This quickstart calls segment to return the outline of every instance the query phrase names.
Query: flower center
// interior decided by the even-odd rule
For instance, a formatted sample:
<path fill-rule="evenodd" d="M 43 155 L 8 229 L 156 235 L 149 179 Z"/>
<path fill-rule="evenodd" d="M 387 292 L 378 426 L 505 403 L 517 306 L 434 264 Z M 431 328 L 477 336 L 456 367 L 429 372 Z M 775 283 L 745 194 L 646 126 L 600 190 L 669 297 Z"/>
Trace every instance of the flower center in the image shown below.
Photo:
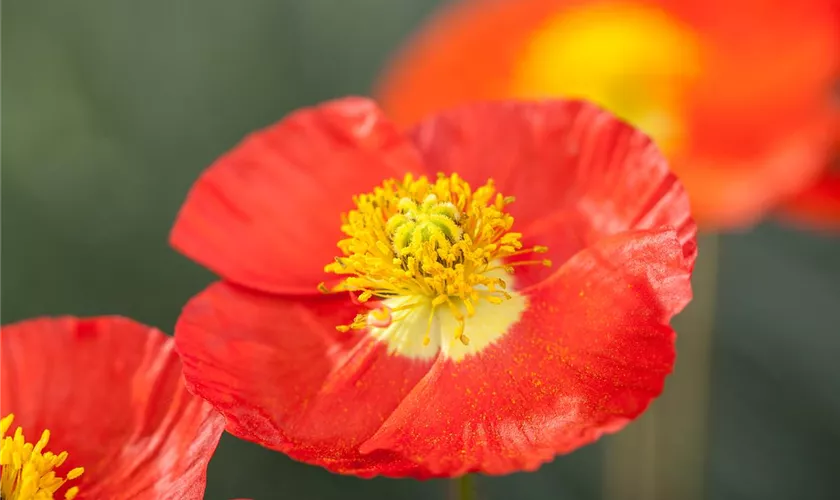
<path fill-rule="evenodd" d="M 40 439 L 34 445 L 25 441 L 22 429 L 18 427 L 13 436 L 5 436 L 15 416 L 10 414 L 0 420 L 0 482 L 0 499 L 5 500 L 38 500 L 53 499 L 55 492 L 69 480 L 75 479 L 83 474 L 84 468 L 74 468 L 67 473 L 66 478 L 57 477 L 54 469 L 61 466 L 68 457 L 68 452 L 62 452 L 56 455 L 51 452 L 43 452 L 49 440 L 50 433 L 45 429 Z M 65 499 L 73 499 L 78 493 L 78 487 L 70 487 L 65 494 Z"/>
<path fill-rule="evenodd" d="M 415 336 L 419 312 L 423 314 L 422 346 L 428 346 L 432 340 L 432 333 L 442 331 L 442 319 L 436 317 L 442 310 L 453 321 L 451 332 L 442 332 L 468 346 L 472 338 L 465 333 L 466 320 L 490 305 L 499 305 L 514 298 L 509 286 L 514 265 L 552 265 L 548 260 L 522 260 L 506 263 L 506 258 L 532 253 L 544 253 L 548 248 L 539 246 L 523 249 L 520 233 L 510 232 L 514 219 L 504 208 L 515 200 L 497 192 L 492 180 L 475 190 L 455 173 L 449 176 L 439 174 L 434 183 L 424 176 L 416 179 L 410 173 L 400 182 L 391 178 L 369 193 L 353 197 L 357 208 L 342 216 L 341 230 L 348 236 L 337 243 L 343 255 L 325 267 L 325 271 L 346 276 L 332 291 L 321 285 L 322 292 L 350 292 L 352 297 L 370 310 L 357 316 L 351 324 L 336 327 L 341 331 L 370 328 L 388 329 L 396 322 L 409 321 L 410 336 Z"/>
<path fill-rule="evenodd" d="M 513 92 L 516 96 L 529 98 L 559 95 L 590 100 L 604 107 L 649 134 L 668 155 L 682 148 L 687 133 L 684 122 L 686 89 L 701 72 L 700 45 L 693 32 L 660 10 L 645 6 L 607 3 L 567 9 L 548 21 L 535 33 L 526 49 L 514 79 Z"/>

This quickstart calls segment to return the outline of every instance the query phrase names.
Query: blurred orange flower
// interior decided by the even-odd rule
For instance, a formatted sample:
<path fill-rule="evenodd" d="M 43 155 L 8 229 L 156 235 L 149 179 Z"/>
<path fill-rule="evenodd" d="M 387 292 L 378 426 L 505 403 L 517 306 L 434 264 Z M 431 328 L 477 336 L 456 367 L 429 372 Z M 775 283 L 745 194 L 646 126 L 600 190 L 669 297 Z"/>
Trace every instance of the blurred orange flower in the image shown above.
<path fill-rule="evenodd" d="M 690 193 L 694 215 L 708 228 L 745 226 L 812 186 L 828 164 L 838 111 L 830 105 L 831 89 L 840 69 L 840 23 L 836 23 L 838 2 L 813 0 L 798 2 L 795 9 L 780 0 L 741 0 L 737 2 L 678 0 L 599 1 L 587 0 L 471 0 L 443 9 L 401 52 L 381 80 L 377 93 L 385 110 L 401 125 L 413 124 L 431 112 L 467 101 L 509 98 L 575 97 L 591 100 L 647 132 L 663 150 Z M 797 204 L 827 204 L 811 197 Z M 828 192 L 824 186 L 814 189 L 823 196 Z"/>

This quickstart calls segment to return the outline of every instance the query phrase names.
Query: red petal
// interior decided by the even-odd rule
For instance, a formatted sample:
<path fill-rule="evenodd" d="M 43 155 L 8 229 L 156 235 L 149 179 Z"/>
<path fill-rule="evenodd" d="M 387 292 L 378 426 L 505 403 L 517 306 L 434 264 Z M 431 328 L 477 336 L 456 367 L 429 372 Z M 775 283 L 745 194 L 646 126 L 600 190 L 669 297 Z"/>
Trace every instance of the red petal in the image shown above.
<path fill-rule="evenodd" d="M 228 431 L 237 436 L 286 453 L 295 459 L 323 466 L 333 471 L 368 476 L 379 474 L 402 475 L 411 464 L 398 455 L 387 451 L 364 455 L 359 453 L 358 446 L 373 433 L 432 364 L 387 355 L 384 345 L 363 334 L 338 333 L 334 326 L 348 323 L 357 311 L 357 305 L 331 297 L 321 297 L 298 301 L 280 296 L 258 294 L 224 283 L 216 283 L 192 300 L 186 307 L 176 327 L 176 341 L 183 360 L 185 377 L 191 390 L 207 400 L 226 416 Z"/>
<path fill-rule="evenodd" d="M 803 224 L 817 228 L 822 228 L 834 230 L 840 230 L 840 176 L 836 173 L 829 173 L 814 186 L 789 202 L 784 208 L 785 215 Z"/>
<path fill-rule="evenodd" d="M 80 486 L 79 499 L 126 499 L 130 498 L 203 499 L 207 465 L 223 430 L 224 420 L 209 405 L 188 393 L 183 385 L 180 364 L 172 339 L 156 330 L 127 319 L 116 317 L 81 319 L 65 317 L 54 319 L 36 319 L 5 326 L 0 331 L 0 414 L 15 413 L 15 426 L 21 426 L 29 438 L 36 438 L 44 428 L 51 431 L 49 450 L 56 452 L 66 450 L 70 456 L 62 471 L 79 466 L 85 467 L 85 475 L 72 483 Z"/>
<path fill-rule="evenodd" d="M 317 283 L 335 278 L 324 273 L 322 268 L 336 256 L 336 243 L 340 238 L 340 213 L 353 208 L 352 195 L 369 191 L 385 179 L 422 170 L 415 150 L 382 115 L 373 102 L 363 98 L 346 98 L 295 112 L 280 122 L 252 135 L 213 164 L 194 185 L 179 215 L 171 235 L 171 242 L 177 249 L 231 281 L 265 291 L 283 293 L 317 293 Z"/>
<path fill-rule="evenodd" d="M 527 243 L 545 245 L 551 250 L 550 259 L 559 264 L 605 236 L 632 229 L 645 229 L 669 225 L 677 228 L 686 258 L 692 263 L 696 255 L 696 226 L 691 218 L 688 199 L 682 186 L 670 172 L 664 158 L 646 136 L 593 105 L 579 101 L 486 103 L 466 106 L 445 112 L 418 124 L 412 135 L 430 171 L 458 172 L 471 183 L 482 184 L 491 176 L 501 193 L 517 198 L 509 210 L 516 220 L 515 229 L 523 233 Z"/>
<path fill-rule="evenodd" d="M 699 147 L 690 161 L 677 159 L 673 163 L 673 169 L 690 193 L 693 214 L 701 226 L 708 229 L 745 227 L 756 223 L 790 197 L 806 189 L 816 181 L 829 158 L 830 133 L 826 125 L 831 121 L 827 113 L 816 113 L 798 127 L 791 125 L 792 118 L 776 118 L 777 123 L 783 121 L 788 125 L 788 130 L 765 141 L 760 149 L 745 147 L 740 150 L 733 148 L 726 152 L 711 146 L 706 151 Z M 753 131 L 751 141 L 762 139 Z M 743 145 L 747 144 L 746 134 L 742 134 Z M 747 154 L 745 149 L 754 149 Z"/>
<path fill-rule="evenodd" d="M 520 322 L 501 341 L 457 364 L 441 357 L 361 451 L 396 450 L 421 462 L 426 474 L 448 476 L 474 471 L 497 474 L 534 469 L 559 453 L 568 452 L 593 441 L 606 432 L 614 432 L 639 415 L 660 392 L 674 362 L 674 334 L 667 321 L 691 299 L 690 278 L 675 232 L 669 231 L 639 231 L 608 238 L 570 259 L 553 277 L 529 292 L 530 306 Z"/>
<path fill-rule="evenodd" d="M 788 201 L 782 209 L 785 217 L 811 227 L 835 231 L 840 230 L 840 113 L 834 117 L 834 139 L 833 158 L 816 183 Z M 837 8 L 840 10 L 840 3 Z"/>

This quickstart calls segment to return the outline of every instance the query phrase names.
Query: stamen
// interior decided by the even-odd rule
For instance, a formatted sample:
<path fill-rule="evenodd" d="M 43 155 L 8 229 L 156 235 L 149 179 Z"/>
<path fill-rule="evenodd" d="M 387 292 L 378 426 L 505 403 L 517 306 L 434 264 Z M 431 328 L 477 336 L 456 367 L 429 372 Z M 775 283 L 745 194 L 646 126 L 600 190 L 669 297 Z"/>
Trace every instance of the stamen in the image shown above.
<path fill-rule="evenodd" d="M 357 314 L 351 323 L 336 327 L 341 332 L 372 327 L 384 328 L 408 315 L 395 312 L 423 305 L 431 308 L 423 344 L 430 345 L 433 320 L 439 306 L 446 304 L 458 324 L 452 335 L 466 345 L 471 341 L 464 333 L 467 320 L 476 314 L 478 302 L 500 304 L 512 296 L 505 291 L 507 283 L 494 272 L 503 269 L 511 274 L 516 265 L 551 265 L 549 260 L 529 260 L 502 264 L 508 258 L 533 253 L 546 253 L 546 246 L 523 247 L 521 233 L 511 231 L 514 220 L 504 209 L 515 199 L 497 192 L 492 180 L 475 190 L 456 174 L 439 174 L 435 181 L 407 174 L 401 181 L 389 179 L 371 192 L 353 197 L 357 208 L 342 215 L 342 231 L 347 237 L 337 243 L 343 255 L 326 266 L 325 271 L 342 276 L 343 280 L 330 290 L 322 282 L 317 289 L 323 293 L 349 292 L 352 300 L 360 305 L 375 304 L 367 314 Z M 382 305 L 382 301 L 403 296 L 417 297 L 406 304 L 392 309 Z"/>
<path fill-rule="evenodd" d="M 506 264 L 507 267 L 510 267 L 526 265 L 532 265 L 537 264 L 542 265 L 546 267 L 552 267 L 552 262 L 548 259 L 541 260 L 516 261 L 511 263 Z"/>
<path fill-rule="evenodd" d="M 426 330 L 424 336 L 422 340 L 423 345 L 425 346 L 429 345 L 431 339 L 430 334 L 435 312 L 437 306 L 433 303 L 432 307 L 430 309 L 430 313 L 428 318 Z"/>
<path fill-rule="evenodd" d="M 10 414 L 0 420 L 0 492 L 0 498 L 7 500 L 30 500 L 53 499 L 56 491 L 68 481 L 80 477 L 85 469 L 80 467 L 68 471 L 65 478 L 57 477 L 54 469 L 61 466 L 68 457 L 67 451 L 56 455 L 51 452 L 43 452 L 49 442 L 50 431 L 45 429 L 36 444 L 26 443 L 21 426 L 15 430 L 13 437 L 5 436 L 14 419 L 14 415 Z M 71 500 L 79 493 L 79 487 L 71 487 L 65 492 L 64 499 Z"/>
<path fill-rule="evenodd" d="M 381 306 L 371 311 L 368 316 L 368 325 L 380 328 L 385 328 L 390 325 L 392 318 L 392 312 L 390 308 L 386 306 Z"/>
<path fill-rule="evenodd" d="M 465 322 L 463 318 L 459 318 L 456 329 L 454 333 L 454 338 L 461 340 L 464 334 Z"/>

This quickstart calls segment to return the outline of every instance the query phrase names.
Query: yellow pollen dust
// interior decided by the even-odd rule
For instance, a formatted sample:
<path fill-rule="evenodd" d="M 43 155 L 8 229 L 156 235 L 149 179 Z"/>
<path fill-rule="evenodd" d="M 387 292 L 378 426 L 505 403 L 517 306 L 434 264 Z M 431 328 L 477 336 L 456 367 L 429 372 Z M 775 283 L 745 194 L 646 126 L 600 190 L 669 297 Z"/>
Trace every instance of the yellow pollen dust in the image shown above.
<path fill-rule="evenodd" d="M 48 443 L 50 434 L 46 429 L 35 445 L 26 442 L 21 427 L 16 428 L 13 436 L 5 436 L 14 419 L 14 415 L 10 414 L 0 420 L 0 482 L 0 499 L 5 500 L 49 500 L 54 499 L 55 492 L 68 481 L 78 478 L 85 471 L 81 467 L 72 469 L 66 474 L 66 478 L 58 477 L 54 469 L 61 466 L 68 457 L 67 451 L 56 454 L 43 451 Z M 63 497 L 69 500 L 75 498 L 79 491 L 78 487 L 70 487 Z"/>
<path fill-rule="evenodd" d="M 325 267 L 325 271 L 346 277 L 330 291 L 322 284 L 319 288 L 324 292 L 348 292 L 371 310 L 366 314 L 358 314 L 351 324 L 338 326 L 338 330 L 362 329 L 372 326 L 383 328 L 392 322 L 401 320 L 418 307 L 429 307 L 429 314 L 423 345 L 428 345 L 435 312 L 438 308 L 447 308 L 458 323 L 452 335 L 466 346 L 471 341 L 464 331 L 466 320 L 472 316 L 479 301 L 497 305 L 511 298 L 505 280 L 499 276 L 519 265 L 552 265 L 548 260 L 522 260 L 510 263 L 502 262 L 508 257 L 548 251 L 546 247 L 539 246 L 523 249 L 520 233 L 510 232 L 514 219 L 504 208 L 515 200 L 497 192 L 492 179 L 475 190 L 456 174 L 449 175 L 439 174 L 435 181 L 407 174 L 401 182 L 390 178 L 370 193 L 354 196 L 356 209 L 342 215 L 342 232 L 348 236 L 337 243 L 343 255 Z M 393 309 L 385 305 L 381 301 L 400 297 L 411 298 Z"/>

